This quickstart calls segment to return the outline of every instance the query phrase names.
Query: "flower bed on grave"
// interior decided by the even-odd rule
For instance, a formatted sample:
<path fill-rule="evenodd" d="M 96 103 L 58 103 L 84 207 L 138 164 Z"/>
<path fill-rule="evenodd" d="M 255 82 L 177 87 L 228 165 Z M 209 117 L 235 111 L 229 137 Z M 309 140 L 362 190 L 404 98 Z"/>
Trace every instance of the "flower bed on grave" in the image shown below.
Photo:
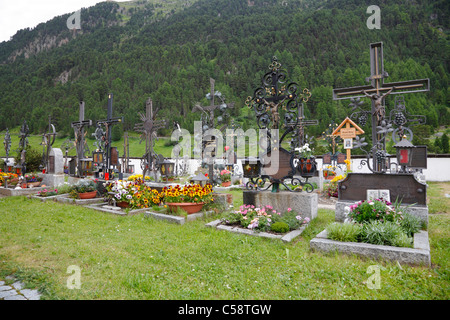
<path fill-rule="evenodd" d="M 271 205 L 266 205 L 261 208 L 256 207 L 253 205 L 241 205 L 239 210 L 231 212 L 221 219 L 221 223 L 224 225 L 250 230 L 257 232 L 263 232 L 278 235 L 283 235 L 291 231 L 296 230 L 308 224 L 310 220 L 307 216 L 304 218 L 298 213 L 289 208 L 284 213 L 276 211 Z"/>
<path fill-rule="evenodd" d="M 120 180 L 111 182 L 106 185 L 106 190 L 110 201 L 114 200 L 117 206 L 124 208 L 137 209 L 149 208 L 154 205 L 158 205 L 161 203 L 162 195 L 155 189 L 153 189 L 145 184 L 143 180 L 138 177 L 136 177 L 129 181 L 124 181 Z"/>
<path fill-rule="evenodd" d="M 19 178 L 17 174 L 5 172 L 0 172 L 0 186 L 4 186 L 6 181 L 9 187 L 15 187 L 17 184 L 19 180 L 17 179 Z"/>
<path fill-rule="evenodd" d="M 367 201 L 363 200 L 346 207 L 345 211 L 347 217 L 344 223 L 332 223 L 327 228 L 328 237 L 333 240 L 344 241 L 362 242 L 380 245 L 385 245 L 401 247 L 413 247 L 413 235 L 421 230 L 422 226 L 421 220 L 407 213 L 403 212 L 405 210 L 400 208 L 400 202 L 392 203 L 383 199 L 376 199 Z"/>

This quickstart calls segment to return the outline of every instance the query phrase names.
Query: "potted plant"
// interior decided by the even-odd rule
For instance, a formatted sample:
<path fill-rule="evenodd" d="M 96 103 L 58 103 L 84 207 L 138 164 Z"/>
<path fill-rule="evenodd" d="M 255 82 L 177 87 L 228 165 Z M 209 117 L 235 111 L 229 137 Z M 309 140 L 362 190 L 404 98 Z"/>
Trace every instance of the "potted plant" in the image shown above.
<path fill-rule="evenodd" d="M 202 186 L 198 184 L 192 184 L 190 185 L 186 185 L 182 187 L 178 185 L 176 186 L 164 187 L 161 193 L 164 202 L 169 208 L 169 210 L 174 211 L 178 208 L 182 209 L 189 214 L 199 212 L 203 207 L 203 205 L 213 201 L 212 196 L 212 186 L 209 184 Z"/>
<path fill-rule="evenodd" d="M 312 177 L 316 171 L 317 169 L 317 164 L 308 143 L 299 148 L 296 148 L 295 151 L 298 151 L 300 155 L 298 167 L 299 172 L 302 177 Z"/>
<path fill-rule="evenodd" d="M 231 172 L 229 170 L 225 169 L 223 169 L 220 173 L 221 181 L 222 181 L 221 185 L 224 187 L 227 187 L 231 185 Z"/>
<path fill-rule="evenodd" d="M 38 187 L 43 179 L 36 174 L 32 173 L 28 174 L 25 174 L 24 179 L 26 181 L 27 185 L 28 188 L 33 187 Z"/>
<path fill-rule="evenodd" d="M 72 186 L 70 193 L 71 198 L 88 199 L 95 198 L 97 195 L 97 189 L 95 184 L 92 180 L 88 180 L 85 179 L 81 180 L 76 184 Z"/>

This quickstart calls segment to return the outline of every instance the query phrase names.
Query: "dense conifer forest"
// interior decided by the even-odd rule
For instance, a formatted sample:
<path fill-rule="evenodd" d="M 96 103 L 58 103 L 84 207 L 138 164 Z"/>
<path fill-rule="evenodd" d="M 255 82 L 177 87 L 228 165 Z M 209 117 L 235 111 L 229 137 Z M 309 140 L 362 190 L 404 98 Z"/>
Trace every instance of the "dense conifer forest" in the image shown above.
<path fill-rule="evenodd" d="M 214 78 L 216 87 L 234 107 L 230 113 L 243 129 L 256 126 L 254 113 L 245 106 L 245 100 L 259 85 L 274 55 L 288 72 L 290 80 L 311 91 L 312 95 L 306 106 L 305 117 L 319 120 L 319 126 L 307 128 L 310 135 L 319 136 L 331 121 L 340 122 L 350 113 L 349 100 L 332 101 L 332 89 L 366 84 L 365 78 L 370 76 L 369 57 L 369 43 L 384 42 L 384 68 L 389 74 L 388 82 L 430 78 L 431 92 L 404 95 L 408 112 L 426 116 L 428 124 L 420 131 L 425 135 L 450 122 L 449 99 L 449 4 L 447 0 L 377 1 L 381 11 L 381 29 L 369 29 L 366 24 L 370 15 L 366 11 L 373 1 L 341 0 L 226 0 L 172 1 L 167 11 L 162 1 L 139 1 L 131 2 L 105 2 L 81 10 L 81 30 L 68 30 L 66 22 L 71 13 L 57 17 L 32 29 L 21 30 L 9 41 L 0 43 L 0 131 L 20 126 L 25 118 L 33 134 L 44 133 L 50 114 L 60 136 L 74 136 L 69 123 L 78 119 L 79 100 L 84 100 L 86 105 L 86 119 L 98 120 L 106 117 L 107 93 L 114 93 L 114 116 L 124 116 L 123 131 L 130 131 L 139 120 L 138 112 L 144 112 L 146 98 L 152 97 L 154 107 L 160 107 L 159 117 L 179 122 L 184 129 L 193 130 L 193 123 L 200 118 L 200 114 L 191 112 L 196 103 L 209 104 L 205 96 L 209 91 L 209 77 Z M 393 108 L 394 98 L 386 99 L 386 108 Z M 161 130 L 160 134 L 170 134 L 171 127 Z"/>

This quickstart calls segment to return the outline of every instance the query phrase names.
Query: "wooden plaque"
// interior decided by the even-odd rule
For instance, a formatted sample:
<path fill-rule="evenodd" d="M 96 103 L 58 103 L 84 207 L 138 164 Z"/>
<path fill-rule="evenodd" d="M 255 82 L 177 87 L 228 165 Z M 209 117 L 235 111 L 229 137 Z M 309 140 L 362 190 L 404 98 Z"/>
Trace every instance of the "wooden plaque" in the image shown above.
<path fill-rule="evenodd" d="M 111 150 L 111 157 L 110 161 L 111 160 L 110 164 L 114 166 L 117 166 L 119 164 L 118 160 L 119 156 L 118 154 L 117 147 L 112 147 Z"/>
<path fill-rule="evenodd" d="M 323 164 L 331 164 L 331 155 L 329 154 L 324 154 L 323 157 Z"/>

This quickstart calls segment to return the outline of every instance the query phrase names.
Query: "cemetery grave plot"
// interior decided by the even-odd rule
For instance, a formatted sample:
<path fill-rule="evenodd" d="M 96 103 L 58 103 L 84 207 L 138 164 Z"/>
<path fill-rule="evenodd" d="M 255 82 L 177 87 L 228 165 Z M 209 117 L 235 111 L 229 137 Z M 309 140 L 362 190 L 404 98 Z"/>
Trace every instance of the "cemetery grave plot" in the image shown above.
<path fill-rule="evenodd" d="M 413 248 L 406 248 L 372 244 L 368 243 L 350 242 L 336 241 L 328 238 L 327 230 L 322 230 L 315 238 L 310 241 L 310 247 L 312 251 L 329 253 L 336 252 L 343 254 L 356 255 L 370 259 L 398 261 L 400 263 L 415 265 L 422 265 L 430 267 L 431 263 L 429 240 L 427 231 L 421 231 L 414 235 Z"/>

